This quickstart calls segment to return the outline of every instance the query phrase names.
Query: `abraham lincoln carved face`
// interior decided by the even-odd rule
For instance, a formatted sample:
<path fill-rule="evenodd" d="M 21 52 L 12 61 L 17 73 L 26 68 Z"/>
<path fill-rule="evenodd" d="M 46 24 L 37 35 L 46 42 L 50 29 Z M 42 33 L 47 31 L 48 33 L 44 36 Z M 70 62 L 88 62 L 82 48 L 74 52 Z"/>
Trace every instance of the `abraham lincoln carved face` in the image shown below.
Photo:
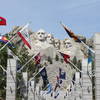
<path fill-rule="evenodd" d="M 70 40 L 69 39 L 65 39 L 63 43 L 64 43 L 64 47 L 67 48 L 72 47 L 72 44 Z"/>

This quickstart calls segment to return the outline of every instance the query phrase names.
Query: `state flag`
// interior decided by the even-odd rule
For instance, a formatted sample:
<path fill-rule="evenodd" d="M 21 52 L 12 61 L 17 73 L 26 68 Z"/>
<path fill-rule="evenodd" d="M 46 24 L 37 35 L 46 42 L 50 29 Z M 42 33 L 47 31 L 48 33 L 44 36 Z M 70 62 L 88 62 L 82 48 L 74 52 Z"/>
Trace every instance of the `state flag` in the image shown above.
<path fill-rule="evenodd" d="M 29 31 L 28 33 L 28 28 L 29 24 L 28 24 L 22 28 L 19 32 L 17 32 L 20 37 L 26 46 L 27 45 L 31 50 L 30 40 Z"/>
<path fill-rule="evenodd" d="M 0 16 L 0 25 L 6 25 L 6 19 Z"/>
<path fill-rule="evenodd" d="M 68 58 L 69 60 L 70 56 L 66 54 L 60 52 L 61 56 L 63 57 L 65 62 L 68 63 Z"/>

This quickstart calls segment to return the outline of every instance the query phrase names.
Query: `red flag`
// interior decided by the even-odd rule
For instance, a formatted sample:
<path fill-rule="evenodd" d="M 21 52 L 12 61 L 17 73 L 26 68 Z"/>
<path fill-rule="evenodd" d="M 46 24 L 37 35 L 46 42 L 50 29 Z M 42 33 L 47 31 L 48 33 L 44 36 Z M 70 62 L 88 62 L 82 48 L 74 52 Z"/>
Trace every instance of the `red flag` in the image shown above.
<path fill-rule="evenodd" d="M 68 63 L 68 58 L 69 60 L 70 56 L 66 54 L 60 52 L 61 56 L 63 56 L 65 62 Z"/>
<path fill-rule="evenodd" d="M 80 42 L 81 40 L 73 33 L 75 32 L 73 32 L 66 27 L 65 25 L 61 24 L 62 26 L 71 38 L 72 38 L 76 41 Z"/>
<path fill-rule="evenodd" d="M 0 17 L 0 25 L 6 25 L 6 19 L 2 17 Z"/>
<path fill-rule="evenodd" d="M 29 24 L 28 24 L 22 28 L 19 32 L 17 32 L 19 36 L 20 36 L 24 43 L 25 44 L 31 49 L 30 43 L 28 42 L 30 42 L 28 30 L 27 28 Z"/>
<path fill-rule="evenodd" d="M 38 53 L 34 58 L 35 60 L 35 64 L 37 64 L 35 65 L 40 64 L 41 58 L 40 53 Z"/>

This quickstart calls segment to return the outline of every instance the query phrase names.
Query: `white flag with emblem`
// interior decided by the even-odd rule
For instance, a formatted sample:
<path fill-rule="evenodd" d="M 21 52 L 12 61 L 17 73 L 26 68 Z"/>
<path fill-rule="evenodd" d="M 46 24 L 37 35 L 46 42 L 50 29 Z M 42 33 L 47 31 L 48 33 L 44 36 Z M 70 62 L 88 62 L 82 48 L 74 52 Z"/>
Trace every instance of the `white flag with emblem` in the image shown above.
<path fill-rule="evenodd" d="M 26 44 L 31 50 L 30 40 L 29 31 L 28 33 L 28 28 L 29 24 L 25 25 L 18 33 L 18 34 L 23 41 L 25 45 Z"/>

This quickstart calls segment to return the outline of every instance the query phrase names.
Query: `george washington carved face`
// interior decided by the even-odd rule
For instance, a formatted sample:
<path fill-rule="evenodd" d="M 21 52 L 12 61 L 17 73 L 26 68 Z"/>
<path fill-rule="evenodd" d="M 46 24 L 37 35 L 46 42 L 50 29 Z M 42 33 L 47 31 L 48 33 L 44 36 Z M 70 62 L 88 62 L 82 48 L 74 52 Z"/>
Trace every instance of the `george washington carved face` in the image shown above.
<path fill-rule="evenodd" d="M 41 41 L 45 41 L 46 39 L 46 32 L 42 29 L 40 29 L 36 34 L 38 40 Z"/>

